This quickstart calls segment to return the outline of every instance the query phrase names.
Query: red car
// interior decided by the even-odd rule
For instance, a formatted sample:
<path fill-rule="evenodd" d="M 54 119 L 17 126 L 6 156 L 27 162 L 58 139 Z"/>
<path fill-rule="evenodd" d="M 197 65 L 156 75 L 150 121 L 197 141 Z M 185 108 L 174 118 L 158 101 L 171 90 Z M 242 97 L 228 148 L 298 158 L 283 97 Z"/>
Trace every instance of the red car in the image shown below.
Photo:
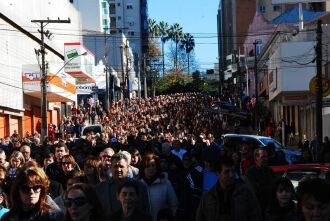
<path fill-rule="evenodd" d="M 323 164 L 311 163 L 309 164 L 301 164 L 287 165 L 273 166 L 271 167 L 274 173 L 279 177 L 286 177 L 290 179 L 295 187 L 297 187 L 300 181 L 306 176 L 317 177 L 324 179 L 328 182 L 330 183 L 330 164 Z"/>

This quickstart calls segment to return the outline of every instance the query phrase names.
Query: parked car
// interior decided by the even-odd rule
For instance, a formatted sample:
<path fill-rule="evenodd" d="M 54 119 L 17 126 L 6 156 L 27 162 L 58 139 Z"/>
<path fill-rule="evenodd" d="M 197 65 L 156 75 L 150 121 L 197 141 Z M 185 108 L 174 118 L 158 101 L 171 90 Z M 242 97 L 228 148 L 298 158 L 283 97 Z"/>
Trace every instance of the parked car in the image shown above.
<path fill-rule="evenodd" d="M 98 125 L 89 125 L 85 127 L 83 127 L 82 132 L 82 136 L 86 136 L 87 133 L 92 132 L 95 134 L 98 133 L 100 134 L 103 133 L 104 129 L 103 131 L 103 127 L 104 126 L 100 125 L 96 124 Z"/>
<path fill-rule="evenodd" d="M 275 151 L 282 150 L 288 163 L 291 164 L 297 163 L 300 159 L 301 157 L 301 153 L 300 151 L 292 150 L 286 147 L 282 146 L 282 144 L 270 137 L 242 134 L 227 134 L 223 135 L 223 145 L 235 148 L 235 151 L 239 150 L 239 149 L 243 143 L 245 143 L 252 147 L 253 150 L 260 147 L 267 147 L 269 143 L 273 143 L 275 148 Z"/>
<path fill-rule="evenodd" d="M 312 164 L 301 164 L 289 165 L 273 166 L 271 167 L 274 173 L 279 177 L 286 177 L 290 179 L 295 187 L 297 187 L 300 181 L 306 177 L 316 177 L 324 179 L 328 182 L 330 183 L 330 164 L 318 164 L 314 163 Z"/>

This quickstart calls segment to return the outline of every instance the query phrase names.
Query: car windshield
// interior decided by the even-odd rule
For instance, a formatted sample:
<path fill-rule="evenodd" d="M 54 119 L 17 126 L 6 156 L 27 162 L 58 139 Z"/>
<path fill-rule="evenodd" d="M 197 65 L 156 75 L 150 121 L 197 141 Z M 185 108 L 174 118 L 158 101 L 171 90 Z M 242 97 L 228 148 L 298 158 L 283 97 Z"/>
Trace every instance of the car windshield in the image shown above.
<path fill-rule="evenodd" d="M 280 149 L 284 147 L 277 141 L 271 138 L 261 138 L 260 140 L 266 147 L 268 143 L 274 143 L 276 149 Z"/>

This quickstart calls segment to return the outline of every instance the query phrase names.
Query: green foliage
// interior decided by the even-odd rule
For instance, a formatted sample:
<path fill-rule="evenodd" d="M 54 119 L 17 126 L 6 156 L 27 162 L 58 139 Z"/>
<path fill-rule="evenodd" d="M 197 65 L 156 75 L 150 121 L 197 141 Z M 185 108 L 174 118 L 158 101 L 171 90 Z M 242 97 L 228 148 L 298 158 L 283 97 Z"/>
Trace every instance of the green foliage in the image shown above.
<path fill-rule="evenodd" d="M 186 75 L 182 72 L 172 72 L 168 74 L 167 74 L 161 78 L 156 81 L 156 86 L 157 94 L 177 93 L 178 92 L 187 92 L 187 85 L 192 84 L 193 80 L 191 76 Z"/>

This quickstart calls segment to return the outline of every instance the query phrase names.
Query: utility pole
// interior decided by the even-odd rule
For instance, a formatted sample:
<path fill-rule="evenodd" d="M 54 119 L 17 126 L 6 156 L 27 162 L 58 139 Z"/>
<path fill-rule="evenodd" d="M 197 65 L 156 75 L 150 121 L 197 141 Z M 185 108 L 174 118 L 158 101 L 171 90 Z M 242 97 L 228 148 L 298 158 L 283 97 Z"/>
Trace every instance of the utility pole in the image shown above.
<path fill-rule="evenodd" d="M 257 59 L 257 40 L 255 40 L 254 45 L 254 56 L 255 54 L 254 67 L 255 83 L 255 101 L 256 101 L 255 105 L 255 109 L 254 113 L 255 117 L 255 125 L 257 130 L 259 130 L 258 121 L 259 121 L 258 116 L 259 112 L 258 107 L 258 89 L 257 91 L 258 85 L 258 76 Z"/>
<path fill-rule="evenodd" d="M 146 99 L 148 97 L 147 94 L 147 80 L 146 75 L 147 77 L 146 70 L 146 57 L 144 53 L 143 58 L 143 62 L 144 76 L 143 75 L 144 83 L 144 98 Z"/>
<path fill-rule="evenodd" d="M 123 56 L 124 52 L 123 54 L 124 47 L 122 44 L 120 47 L 121 57 L 121 61 L 122 77 L 122 91 L 123 101 L 125 97 L 125 79 L 124 64 L 124 60 Z"/>
<path fill-rule="evenodd" d="M 321 147 L 323 138 L 322 111 L 322 105 L 323 107 L 322 100 L 322 90 L 323 92 L 322 83 L 322 21 L 318 19 L 316 32 L 317 34 L 316 39 L 317 43 L 316 48 L 316 60 L 317 70 L 316 77 L 317 81 L 316 96 L 316 133 L 318 143 Z"/>
<path fill-rule="evenodd" d="M 107 41 L 106 30 L 108 29 L 104 29 L 104 57 L 105 67 L 104 71 L 105 71 L 106 82 L 105 99 L 105 106 L 106 112 L 108 115 L 109 111 L 109 81 L 108 60 L 107 45 Z"/>
<path fill-rule="evenodd" d="M 129 82 L 129 70 L 130 72 L 129 66 L 129 62 L 128 53 L 129 55 L 128 51 L 129 47 L 128 46 L 128 42 L 126 38 L 125 50 L 126 64 L 126 83 L 125 83 L 127 91 L 126 92 L 126 99 L 127 97 L 130 101 L 130 97 Z"/>
<path fill-rule="evenodd" d="M 218 68 L 219 74 L 218 72 L 219 76 L 219 85 L 218 85 L 219 87 L 218 88 L 220 97 L 222 94 L 222 78 L 223 72 L 222 74 L 223 70 L 223 66 L 221 62 L 222 59 L 219 57 L 218 58 Z"/>
<path fill-rule="evenodd" d="M 31 20 L 31 22 L 40 24 L 40 31 L 38 28 L 38 32 L 41 34 L 40 44 L 40 48 L 39 52 L 41 53 L 41 76 L 40 80 L 41 86 L 41 116 L 42 120 L 41 125 L 41 141 L 42 143 L 47 136 L 48 136 L 47 117 L 47 87 L 46 82 L 47 78 L 46 67 L 45 56 L 46 52 L 45 49 L 44 34 L 47 37 L 51 36 L 49 31 L 45 32 L 44 31 L 45 26 L 49 24 L 50 23 L 70 23 L 70 19 L 69 18 L 66 20 L 48 20 L 50 19 L 44 20 Z"/>
<path fill-rule="evenodd" d="M 139 57 L 137 54 L 138 66 L 138 97 L 140 101 L 141 99 L 141 76 L 140 74 L 141 70 L 140 66 L 141 68 L 141 62 Z"/>

